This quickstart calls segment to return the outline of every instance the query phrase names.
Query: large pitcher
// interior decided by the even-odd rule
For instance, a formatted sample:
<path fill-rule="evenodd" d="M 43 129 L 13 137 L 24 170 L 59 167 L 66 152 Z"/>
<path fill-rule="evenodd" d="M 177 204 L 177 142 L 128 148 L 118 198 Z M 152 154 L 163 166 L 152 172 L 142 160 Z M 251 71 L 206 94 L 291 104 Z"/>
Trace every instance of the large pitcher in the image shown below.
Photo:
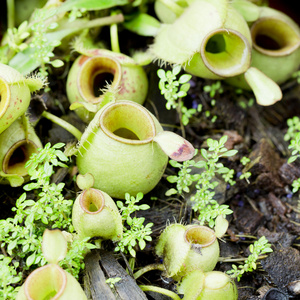
<path fill-rule="evenodd" d="M 173 159 L 179 161 L 189 160 L 193 157 L 195 149 L 189 142 L 173 132 L 164 131 L 156 118 L 145 108 L 141 105 L 132 101 L 122 100 L 106 105 L 97 113 L 84 133 L 78 147 L 77 162 L 78 169 L 81 174 L 91 173 L 95 179 L 94 187 L 103 191 L 112 197 L 124 199 L 126 191 L 134 196 L 139 192 L 146 193 L 153 189 L 161 178 L 165 170 L 168 160 L 168 156 Z"/>

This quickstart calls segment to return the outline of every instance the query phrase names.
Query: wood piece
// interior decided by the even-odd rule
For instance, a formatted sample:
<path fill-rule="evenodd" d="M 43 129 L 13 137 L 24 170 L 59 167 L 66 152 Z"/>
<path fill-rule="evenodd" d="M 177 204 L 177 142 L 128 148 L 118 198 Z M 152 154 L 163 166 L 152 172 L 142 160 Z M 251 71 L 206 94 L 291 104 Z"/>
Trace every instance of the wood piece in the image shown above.
<path fill-rule="evenodd" d="M 116 291 L 121 300 L 146 300 L 148 299 L 144 292 L 139 288 L 135 280 L 130 276 L 128 274 L 118 262 L 115 258 L 111 252 L 101 251 L 100 254 L 101 258 L 100 263 L 104 271 L 105 271 L 109 278 L 113 278 L 118 277 L 123 278 L 114 285 Z"/>
<path fill-rule="evenodd" d="M 87 279 L 89 285 L 90 293 L 93 300 L 115 300 L 116 298 L 110 288 L 106 283 L 105 280 L 105 276 L 100 266 L 100 256 L 98 251 L 93 251 L 87 255 L 85 259 L 86 273 L 88 280 Z"/>

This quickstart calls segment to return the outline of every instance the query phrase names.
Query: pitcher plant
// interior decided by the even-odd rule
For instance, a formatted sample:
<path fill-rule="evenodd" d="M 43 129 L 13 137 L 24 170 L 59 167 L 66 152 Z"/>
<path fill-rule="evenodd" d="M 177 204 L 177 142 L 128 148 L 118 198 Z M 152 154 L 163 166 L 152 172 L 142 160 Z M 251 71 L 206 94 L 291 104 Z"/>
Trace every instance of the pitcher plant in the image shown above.
<path fill-rule="evenodd" d="M 0 63 L 0 99 L 1 97 L 0 106 L 0 134 L 6 129 L 17 119 L 21 116 L 27 111 L 31 98 L 31 92 L 37 91 L 43 87 L 43 81 L 39 78 L 27 78 L 13 68 L 7 65 Z"/>
<path fill-rule="evenodd" d="M 68 98 L 71 104 L 70 108 L 75 110 L 79 117 L 88 124 L 91 121 L 97 111 L 110 100 L 105 100 L 107 92 L 111 92 L 114 100 L 129 99 L 138 103 L 143 104 L 146 98 L 148 91 L 148 81 L 147 76 L 142 66 L 138 65 L 133 59 L 126 55 L 103 49 L 84 50 L 84 54 L 80 55 L 73 63 L 67 78 L 66 90 Z"/>
<path fill-rule="evenodd" d="M 18 186 L 22 185 L 24 181 L 28 179 L 28 173 L 25 167 L 26 162 L 28 161 L 32 153 L 36 153 L 38 148 L 42 148 L 42 144 L 40 140 L 36 134 L 33 127 L 30 124 L 27 117 L 23 116 L 14 121 L 7 129 L 0 134 L 0 184 L 9 184 L 12 186 Z"/>
<path fill-rule="evenodd" d="M 17 295 L 16 300 L 43 300 L 47 299 L 58 300 L 76 299 L 81 300 L 88 300 L 78 281 L 70 274 L 58 266 L 58 262 L 64 258 L 67 252 L 67 242 L 63 234 L 60 230 L 50 230 L 46 229 L 43 235 L 42 250 L 45 257 L 49 264 L 38 268 L 31 273 L 26 279 L 24 283 L 21 287 Z"/>
<path fill-rule="evenodd" d="M 98 112 L 83 134 L 77 149 L 77 165 L 80 174 L 91 173 L 95 180 L 94 187 L 104 192 L 113 197 L 124 199 L 126 192 L 133 195 L 139 192 L 145 194 L 154 188 L 162 176 L 166 167 L 168 160 L 168 156 L 175 160 L 187 160 L 192 158 L 194 154 L 194 148 L 189 142 L 173 132 L 164 131 L 158 121 L 146 108 L 139 104 L 132 101 L 122 100 L 113 103 L 109 103 Z"/>

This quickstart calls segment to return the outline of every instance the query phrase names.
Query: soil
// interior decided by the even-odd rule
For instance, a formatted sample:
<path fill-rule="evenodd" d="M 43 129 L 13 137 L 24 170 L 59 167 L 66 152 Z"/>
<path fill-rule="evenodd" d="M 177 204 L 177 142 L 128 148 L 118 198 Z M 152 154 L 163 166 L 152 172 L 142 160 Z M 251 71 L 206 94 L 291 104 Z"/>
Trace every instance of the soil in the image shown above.
<path fill-rule="evenodd" d="M 223 92 L 215 95 L 216 104 L 212 105 L 210 96 L 202 90 L 204 86 L 211 85 L 215 81 L 192 77 L 191 87 L 185 100 L 186 106 L 190 108 L 201 103 L 204 111 L 211 111 L 208 118 L 203 111 L 196 115 L 185 128 L 185 137 L 198 149 L 205 147 L 207 138 L 219 139 L 223 135 L 228 135 L 227 149 L 238 149 L 238 155 L 222 161 L 226 166 L 235 170 L 235 174 L 239 175 L 244 170 L 239 160 L 244 156 L 250 157 L 251 163 L 244 169 L 251 172 L 250 183 L 237 177 L 235 186 L 229 186 L 220 182 L 216 195 L 217 200 L 230 206 L 233 211 L 232 215 L 228 216 L 229 229 L 220 243 L 222 261 L 217 264 L 216 270 L 226 271 L 232 268 L 229 259 L 243 258 L 249 255 L 249 244 L 264 235 L 272 245 L 273 252 L 265 258 L 261 259 L 255 272 L 245 274 L 238 283 L 239 299 L 300 299 L 300 212 L 298 207 L 299 193 L 293 194 L 290 187 L 293 180 L 300 177 L 300 163 L 286 164 L 290 153 L 287 142 L 283 138 L 287 128 L 287 119 L 300 114 L 300 86 L 293 78 L 282 85 L 283 100 L 269 107 L 263 107 L 256 104 L 243 108 L 240 103 L 247 103 L 253 96 L 251 92 L 236 93 L 234 88 L 222 82 Z M 32 98 L 29 112 L 37 133 L 43 144 L 62 142 L 67 144 L 75 141 L 74 137 L 64 129 L 39 116 L 44 109 L 63 118 L 83 131 L 86 126 L 69 107 L 65 89 L 66 75 L 76 53 L 70 63 L 59 69 L 52 69 L 49 77 L 50 91 L 39 93 Z M 162 179 L 152 191 L 144 196 L 144 202 L 152 206 L 149 210 L 137 214 L 145 216 L 147 222 L 153 222 L 153 241 L 148 243 L 145 250 L 137 253 L 136 265 L 137 269 L 152 263 L 161 263 L 160 259 L 154 253 L 154 247 L 159 235 L 168 223 L 180 222 L 188 225 L 196 222 L 189 199 L 189 194 L 184 198 L 172 198 L 165 196 L 165 191 L 174 186 L 166 180 L 167 175 L 175 174 L 176 170 L 169 165 Z M 145 67 L 149 80 L 149 93 L 145 105 L 159 120 L 165 129 L 183 135 L 176 112 L 165 109 L 165 101 L 158 90 L 157 65 L 153 64 Z M 0 218 L 9 217 L 16 200 L 23 191 L 22 187 L 16 188 L 1 185 Z M 66 182 L 65 197 L 73 200 L 79 190 L 73 180 L 77 170 L 75 165 L 68 170 L 58 170 L 53 179 L 57 182 Z M 155 285 L 171 290 L 175 290 L 175 282 L 165 277 L 161 271 L 151 271 L 139 278 L 136 284 L 148 284 Z M 150 42 L 149 38 L 142 38 L 128 32 L 120 36 L 121 52 L 129 54 L 129 49 L 142 49 Z M 101 263 L 101 268 L 95 272 L 95 258 L 100 252 L 94 251 L 94 264 L 86 259 L 87 267 L 80 280 L 85 286 L 93 284 L 95 279 L 91 279 L 88 275 L 103 271 L 106 276 L 110 272 L 104 267 L 105 261 Z M 118 254 L 112 254 L 115 260 L 109 264 L 119 263 L 121 267 L 126 268 L 126 258 Z M 100 253 L 101 258 L 113 253 L 113 244 L 107 241 L 104 245 L 105 252 Z M 149 292 L 146 299 L 170 299 Z M 93 299 L 114 299 L 97 294 L 94 290 Z M 131 299 L 144 299 L 138 292 L 133 292 Z M 210 122 L 213 116 L 217 117 L 216 122 Z M 290 1 L 285 1 L 287 10 Z M 135 289 L 127 286 L 127 289 Z"/>

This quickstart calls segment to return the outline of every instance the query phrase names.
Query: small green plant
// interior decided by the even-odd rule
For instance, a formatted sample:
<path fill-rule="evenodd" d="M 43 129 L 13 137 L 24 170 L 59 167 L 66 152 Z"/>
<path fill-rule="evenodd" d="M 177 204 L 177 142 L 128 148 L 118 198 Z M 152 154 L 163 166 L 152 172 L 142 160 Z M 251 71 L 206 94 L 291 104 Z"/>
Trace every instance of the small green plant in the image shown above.
<path fill-rule="evenodd" d="M 220 94 L 223 93 L 223 89 L 221 85 L 221 81 L 217 81 L 211 84 L 212 85 L 207 85 L 203 87 L 203 90 L 208 93 L 209 93 L 210 97 L 214 99 L 214 98 L 217 92 L 218 93 Z"/>
<path fill-rule="evenodd" d="M 251 253 L 248 257 L 244 264 L 237 267 L 237 266 L 233 264 L 231 270 L 227 271 L 227 274 L 231 275 L 229 277 L 236 278 L 238 282 L 239 281 L 244 273 L 247 272 L 251 272 L 256 269 L 257 265 L 256 263 L 259 258 L 260 255 L 267 253 L 274 252 L 271 248 L 271 244 L 269 244 L 267 239 L 263 235 L 261 238 L 249 246 L 249 250 Z"/>
<path fill-rule="evenodd" d="M 122 201 L 117 201 L 117 205 L 120 210 L 124 224 L 126 221 L 127 226 L 124 225 L 124 231 L 122 240 L 118 244 L 114 251 L 120 251 L 124 253 L 130 253 L 131 257 L 136 257 L 136 252 L 135 248 L 137 244 L 142 251 L 146 245 L 146 241 L 150 241 L 152 240 L 151 236 L 153 223 L 149 223 L 144 226 L 145 217 L 136 218 L 138 217 L 130 217 L 133 213 L 139 210 L 146 210 L 150 208 L 148 204 L 136 205 L 143 197 L 143 193 L 138 193 L 135 197 L 131 196 L 127 192 L 125 195 L 125 206 Z"/>
<path fill-rule="evenodd" d="M 291 155 L 288 160 L 289 165 L 290 164 L 297 160 L 300 155 L 300 121 L 299 117 L 295 116 L 294 117 L 287 120 L 288 129 L 284 137 L 285 141 L 290 141 L 290 143 L 288 147 L 291 151 Z M 295 193 L 300 189 L 300 178 L 293 180 L 292 187 L 292 192 Z M 300 200 L 298 203 L 298 207 L 300 208 Z"/>
<path fill-rule="evenodd" d="M 210 85 L 207 85 L 203 87 L 204 92 L 208 93 L 211 99 L 210 104 L 213 108 L 215 106 L 216 102 L 215 97 L 217 93 L 220 94 L 224 93 L 223 92 L 223 88 L 221 82 L 220 80 L 216 81 Z M 215 115 L 212 116 L 210 110 L 206 110 L 205 112 L 205 116 L 208 118 L 212 117 L 211 118 L 211 122 L 213 123 L 217 120 L 217 116 Z"/>
<path fill-rule="evenodd" d="M 8 260 L 13 257 L 15 261 L 13 265 L 16 270 L 18 262 L 24 260 L 26 264 L 22 264 L 22 270 L 25 271 L 33 267 L 41 266 L 46 264 L 46 260 L 43 256 L 41 246 L 43 233 L 46 228 L 58 228 L 73 232 L 73 228 L 71 220 L 71 216 L 73 200 L 67 200 L 63 196 L 64 183 L 55 184 L 51 182 L 51 177 L 54 173 L 54 167 L 68 167 L 65 163 L 69 160 L 60 149 L 65 145 L 61 143 L 51 146 L 49 142 L 44 148 L 40 148 L 37 153 L 32 154 L 26 165 L 31 181 L 23 187 L 25 191 L 16 201 L 16 206 L 11 209 L 15 212 L 14 217 L 0 220 L 0 232 L 1 248 L 10 256 L 6 257 L 0 256 L 0 264 L 8 265 Z M 87 242 L 87 240 L 79 241 L 76 240 L 69 244 L 69 251 L 64 260 L 59 263 L 64 267 L 73 275 L 77 278 L 80 270 L 84 268 L 83 258 L 88 249 L 94 248 L 94 245 Z M 8 282 L 13 277 L 19 278 L 13 270 L 7 266 L 5 276 L 2 282 Z M 37 199 L 27 199 L 27 192 L 32 190 L 32 195 L 35 195 Z M 5 288 L 6 292 L 15 293 L 10 287 Z M 4 267 L 0 269 L 4 272 Z"/>
<path fill-rule="evenodd" d="M 40 67 L 39 72 L 42 78 L 46 78 L 48 74 L 46 64 L 51 64 L 52 66 L 57 68 L 63 66 L 64 62 L 58 59 L 50 61 L 54 56 L 53 49 L 61 44 L 61 41 L 57 39 L 51 40 L 47 37 L 46 33 L 57 28 L 59 23 L 53 22 L 46 22 L 50 17 L 55 15 L 56 11 L 47 9 L 38 9 L 33 13 L 32 20 L 33 18 L 33 23 L 31 27 L 32 35 L 32 40 L 29 46 L 35 50 L 31 56 L 39 63 Z"/>
<path fill-rule="evenodd" d="M 166 107 L 168 110 L 172 109 L 176 109 L 180 113 L 182 125 L 186 125 L 189 123 L 189 119 L 198 111 L 194 108 L 188 109 L 181 100 L 186 96 L 190 86 L 188 82 L 192 76 L 188 74 L 182 74 L 177 80 L 177 76 L 181 71 L 181 66 L 176 66 L 171 70 L 166 71 L 160 68 L 157 72 L 158 77 L 160 78 L 159 84 L 159 88 L 162 94 L 166 100 Z"/>
<path fill-rule="evenodd" d="M 15 289 L 12 285 L 16 284 L 21 281 L 22 277 L 22 273 L 17 271 L 17 270 L 19 266 L 19 262 L 15 261 L 16 262 L 12 262 L 12 258 L 7 256 L 1 255 L 0 256 L 0 298 L 3 299 L 15 299 L 19 289 Z"/>
<path fill-rule="evenodd" d="M 250 184 L 249 177 L 252 175 L 251 172 L 247 171 L 249 172 L 243 172 L 239 178 L 241 179 L 245 179 L 249 185 L 249 182 Z M 244 166 L 250 162 L 251 160 L 248 158 L 244 156 L 240 161 L 242 164 Z"/>
<path fill-rule="evenodd" d="M 62 268 L 71 274 L 76 278 L 77 278 L 78 280 L 80 271 L 84 269 L 85 267 L 84 258 L 88 251 L 92 249 L 96 249 L 98 247 L 94 244 L 87 242 L 91 239 L 89 238 L 85 238 L 83 239 L 78 239 L 72 240 L 68 242 L 68 250 L 66 255 L 63 260 L 60 261 L 59 264 Z"/>
<path fill-rule="evenodd" d="M 225 181 L 232 185 L 236 183 L 233 180 L 234 171 L 224 166 L 219 160 L 222 157 L 229 157 L 236 154 L 238 150 L 227 150 L 224 146 L 229 136 L 223 136 L 219 141 L 211 139 L 207 139 L 208 150 L 203 148 L 200 151 L 202 157 L 196 162 L 193 160 L 186 161 L 182 163 L 170 160 L 170 164 L 174 167 L 180 169 L 177 175 L 168 176 L 167 180 L 172 183 L 176 183 L 176 188 L 172 188 L 167 191 L 165 195 L 169 196 L 175 194 L 183 195 L 183 192 L 188 193 L 190 192 L 190 186 L 195 182 L 196 192 L 191 198 L 192 203 L 193 201 L 193 210 L 198 213 L 198 219 L 200 220 L 200 224 L 207 222 L 210 227 L 214 227 L 217 216 L 231 214 L 232 212 L 227 205 L 219 205 L 218 202 L 213 199 L 215 194 L 214 190 L 218 184 L 218 181 L 214 180 L 217 174 L 220 174 Z M 195 174 L 191 174 L 193 168 L 197 168 L 201 169 L 201 172 Z"/>
<path fill-rule="evenodd" d="M 106 283 L 109 284 L 110 288 L 113 289 L 115 284 L 123 279 L 119 277 L 113 277 L 115 278 L 110 278 L 106 279 Z"/>
<path fill-rule="evenodd" d="M 287 130 L 286 134 L 284 136 L 284 140 L 287 141 L 288 141 L 294 138 L 297 133 L 300 132 L 300 120 L 298 116 L 294 116 L 294 117 L 287 120 L 288 129 Z"/>

